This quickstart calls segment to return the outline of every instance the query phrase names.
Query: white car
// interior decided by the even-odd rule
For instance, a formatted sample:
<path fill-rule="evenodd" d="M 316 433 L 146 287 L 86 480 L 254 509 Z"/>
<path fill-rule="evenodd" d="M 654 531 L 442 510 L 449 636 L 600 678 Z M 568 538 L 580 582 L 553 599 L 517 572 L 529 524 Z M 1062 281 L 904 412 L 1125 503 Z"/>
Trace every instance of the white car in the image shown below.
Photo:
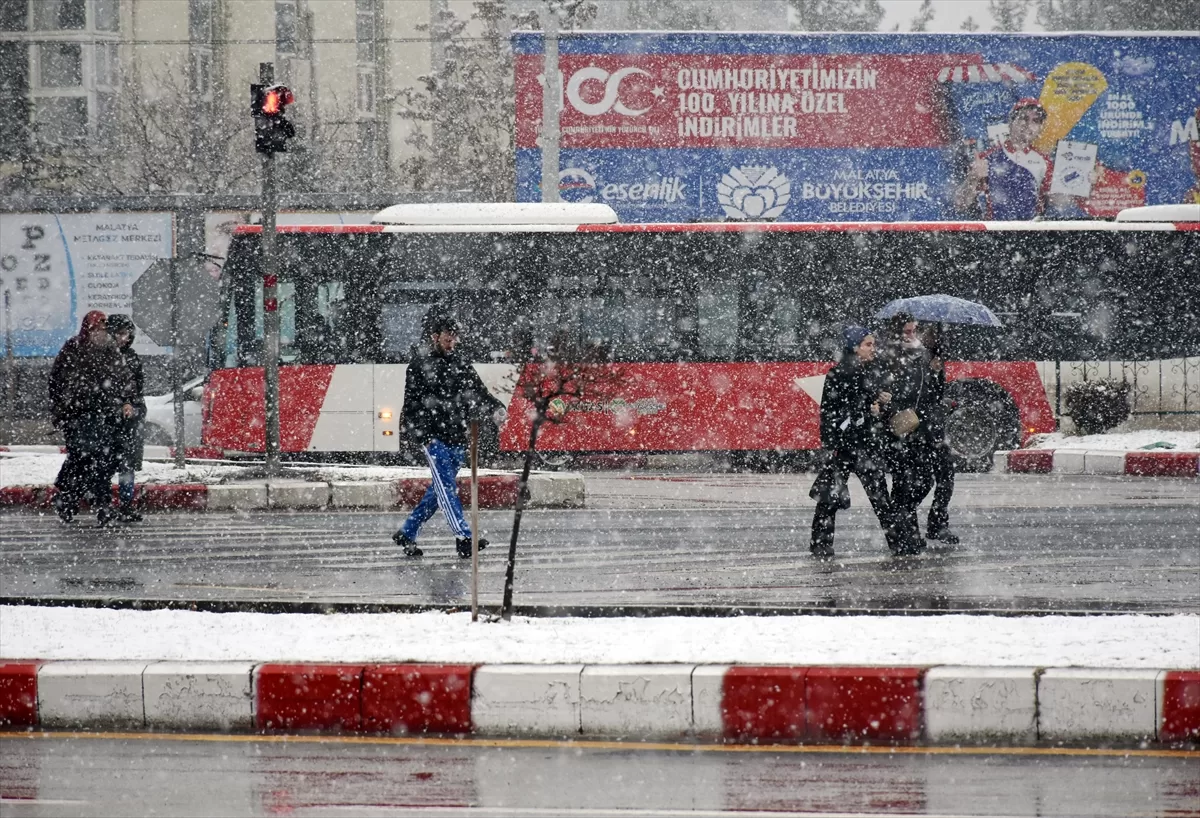
<path fill-rule="evenodd" d="M 145 441 L 146 445 L 174 445 L 174 416 L 173 393 L 169 392 L 162 395 L 146 396 Z M 205 380 L 201 377 L 187 381 L 182 385 L 184 417 L 184 445 L 189 447 L 201 445 L 201 401 Z"/>

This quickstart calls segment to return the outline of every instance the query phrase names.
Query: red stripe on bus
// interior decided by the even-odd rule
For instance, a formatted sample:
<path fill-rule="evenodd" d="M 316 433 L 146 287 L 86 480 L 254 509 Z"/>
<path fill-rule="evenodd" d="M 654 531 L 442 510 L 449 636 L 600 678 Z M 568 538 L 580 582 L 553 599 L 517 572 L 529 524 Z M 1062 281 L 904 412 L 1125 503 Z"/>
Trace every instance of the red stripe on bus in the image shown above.
<path fill-rule="evenodd" d="M 1187 232 L 1200 232 L 1200 222 L 1175 222 L 1174 225 L 1175 230 Z"/>
<path fill-rule="evenodd" d="M 217 370 L 211 373 L 205 394 L 211 405 L 204 422 L 203 439 L 221 448 L 239 451 L 263 451 L 265 444 L 263 389 L 263 371 L 261 367 Z M 280 423 L 282 452 L 307 451 L 334 371 L 334 365 L 280 366 Z"/>
<path fill-rule="evenodd" d="M 643 224 L 579 225 L 576 232 L 689 232 L 710 233 L 733 232 L 953 232 L 982 232 L 988 229 L 984 223 L 964 222 L 896 222 L 892 223 L 870 222 L 842 223 L 667 223 Z"/>
<path fill-rule="evenodd" d="M 283 225 L 275 227 L 277 233 L 344 234 L 371 233 L 382 233 L 385 226 L 372 224 L 370 225 Z M 262 234 L 262 225 L 236 225 L 233 230 L 233 235 L 251 235 Z"/>

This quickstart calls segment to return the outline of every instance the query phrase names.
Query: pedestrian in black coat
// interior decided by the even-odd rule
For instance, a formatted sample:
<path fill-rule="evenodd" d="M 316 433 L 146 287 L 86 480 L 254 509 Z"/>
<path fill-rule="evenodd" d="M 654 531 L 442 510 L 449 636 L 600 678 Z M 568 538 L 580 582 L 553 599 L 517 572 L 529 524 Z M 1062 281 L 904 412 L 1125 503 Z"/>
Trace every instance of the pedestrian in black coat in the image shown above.
<path fill-rule="evenodd" d="M 850 472 L 857 474 L 893 552 L 902 553 L 912 548 L 911 538 L 901 528 L 886 487 L 880 424 L 891 396 L 879 387 L 874 364 L 875 338 L 863 327 L 848 327 L 843 334 L 844 349 L 841 359 L 825 377 L 820 410 L 821 441 L 827 460 L 811 493 L 817 501 L 812 524 L 811 553 L 821 557 L 832 557 L 836 512 L 848 504 L 848 492 L 845 488 Z"/>
<path fill-rule="evenodd" d="M 434 307 L 426 317 L 423 328 L 428 344 L 415 349 L 406 373 L 404 403 L 402 412 L 404 428 L 410 441 L 419 445 L 430 467 L 431 483 L 425 494 L 392 538 L 408 557 L 421 557 L 424 551 L 415 544 L 420 528 L 440 508 L 456 538 L 456 551 L 460 557 L 471 558 L 472 532 L 465 519 L 457 491 L 456 476 L 465 461 L 469 423 L 491 413 L 499 426 L 503 424 L 506 410 L 503 404 L 490 394 L 472 365 L 456 353 L 460 329 L 456 319 Z M 479 537 L 478 548 L 485 548 L 487 540 Z"/>
<path fill-rule="evenodd" d="M 107 318 L 107 329 L 131 374 L 132 390 L 127 399 L 134 409 L 134 416 L 121 418 L 118 423 L 116 443 L 118 450 L 118 502 L 117 517 L 122 522 L 137 522 L 143 518 L 134 508 L 135 484 L 135 473 L 142 468 L 144 448 L 144 421 L 146 414 L 146 406 L 144 396 L 144 371 L 140 357 L 133 349 L 135 325 L 128 315 L 112 314 Z"/>
<path fill-rule="evenodd" d="M 929 440 L 930 470 L 934 483 L 933 496 L 927 521 L 926 539 L 939 541 L 949 544 L 957 544 L 960 538 L 949 529 L 949 505 L 954 491 L 955 473 L 953 457 L 945 437 L 947 412 L 946 381 L 941 334 L 941 328 L 937 325 L 929 325 L 925 330 L 923 343 L 930 356 L 930 369 L 925 396 L 921 411 L 923 431 Z"/>
<path fill-rule="evenodd" d="M 90 310 L 84 317 L 79 334 L 68 340 L 58 354 L 51 371 L 49 386 L 52 414 L 55 425 L 64 434 L 67 456 L 55 482 L 58 492 L 55 499 L 56 511 L 64 522 L 72 521 L 81 500 L 87 499 L 97 511 L 99 524 L 106 525 L 115 514 L 111 506 L 111 479 L 117 468 L 117 433 L 121 420 L 132 416 L 134 410 L 128 399 L 133 387 L 129 370 L 107 331 L 104 313 Z"/>
<path fill-rule="evenodd" d="M 910 315 L 900 313 L 890 319 L 880 357 L 881 377 L 892 398 L 887 424 L 890 433 L 885 436 L 888 468 L 892 475 L 891 500 L 897 516 L 902 519 L 905 531 L 915 532 L 913 550 L 924 548 L 924 542 L 919 536 L 917 508 L 933 487 L 933 450 L 928 428 L 928 418 L 931 402 L 936 403 L 940 396 L 935 399 L 936 385 L 931 386 L 932 378 L 929 355 L 916 335 L 916 323 Z"/>

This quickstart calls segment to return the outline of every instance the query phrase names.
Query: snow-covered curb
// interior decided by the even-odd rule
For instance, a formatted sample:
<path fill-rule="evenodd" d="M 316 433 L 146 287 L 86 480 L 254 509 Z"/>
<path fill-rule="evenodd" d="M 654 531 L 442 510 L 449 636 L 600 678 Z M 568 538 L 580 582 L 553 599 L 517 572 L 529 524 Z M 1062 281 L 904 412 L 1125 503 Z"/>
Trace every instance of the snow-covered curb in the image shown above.
<path fill-rule="evenodd" d="M 1200 452 L 1186 452 L 1155 450 L 1122 451 L 1111 449 L 1071 448 L 1035 448 L 995 452 L 994 465 L 996 471 L 1006 473 L 1119 475 L 1141 477 L 1170 477 L 1193 478 L 1200 476 Z"/>
<path fill-rule="evenodd" d="M 227 463 L 190 462 L 181 470 L 170 464 L 147 461 L 138 476 L 138 503 L 144 510 L 229 510 L 355 508 L 387 509 L 414 506 L 430 481 L 427 470 L 414 468 L 334 466 L 317 465 L 285 469 L 283 478 L 269 481 L 249 478 L 262 467 Z M 65 455 L 54 453 L 0 453 L 0 506 L 47 508 L 54 493 L 52 485 Z M 583 475 L 576 473 L 537 472 L 530 475 L 528 500 L 530 507 L 553 508 L 583 507 L 585 494 Z M 479 506 L 486 509 L 511 508 L 515 503 L 519 481 L 516 474 L 485 470 L 479 473 Z M 464 504 L 469 502 L 469 478 L 459 477 L 459 492 Z"/>
<path fill-rule="evenodd" d="M 1008 473 L 1069 474 L 1187 477 L 1200 476 L 1200 432 L 1186 431 L 1141 430 L 1085 436 L 1068 435 L 1061 433 L 1035 435 L 1019 450 L 995 452 L 993 463 L 996 471 Z"/>
<path fill-rule="evenodd" d="M 0 610 L 0 643 L 9 661 L 0 660 L 0 725 L 19 727 L 416 733 L 614 737 L 635 740 L 694 737 L 738 741 L 1035 743 L 1046 741 L 1180 742 L 1200 737 L 1200 616 L 995 618 L 960 616 L 920 617 L 538 620 L 472 624 L 466 614 L 326 615 L 207 614 L 10 607 Z M 985 658 L 979 665 L 935 663 L 939 655 Z M 1071 667 L 1072 661 L 1114 658 L 1125 666 Z M 1050 655 L 1069 660 L 1047 667 L 1037 660 Z"/>
<path fill-rule="evenodd" d="M 1024 445 L 1024 449 L 1059 449 L 1098 450 L 1124 452 L 1141 451 L 1165 451 L 1182 453 L 1186 452 L 1195 453 L 1200 452 L 1200 431 L 1150 430 L 1138 430 L 1094 435 L 1070 435 L 1059 432 L 1035 435 Z"/>
<path fill-rule="evenodd" d="M 470 623 L 469 614 L 289 614 L 134 611 L 64 607 L 12 606 L 0 608 L 0 650 L 3 656 L 77 660 L 516 663 L 555 664 L 709 663 L 1022 666 L 1200 669 L 1200 615 L 1149 616 L 1143 615 L 1006 617 L 965 615 L 804 617 L 516 618 L 509 624 Z"/>

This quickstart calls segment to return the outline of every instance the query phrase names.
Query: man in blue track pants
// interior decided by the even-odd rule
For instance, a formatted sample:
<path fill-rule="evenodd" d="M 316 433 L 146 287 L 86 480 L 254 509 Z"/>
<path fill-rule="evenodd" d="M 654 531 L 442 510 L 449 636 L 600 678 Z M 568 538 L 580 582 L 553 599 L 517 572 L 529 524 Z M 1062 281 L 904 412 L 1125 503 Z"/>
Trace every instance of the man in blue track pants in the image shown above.
<path fill-rule="evenodd" d="M 490 394 L 471 364 L 454 353 L 459 340 L 459 323 L 449 314 L 435 306 L 425 317 L 423 329 L 427 344 L 415 348 L 406 374 L 403 421 L 408 438 L 421 446 L 431 470 L 432 483 L 393 539 L 408 557 L 421 557 L 424 551 L 415 544 L 420 527 L 440 508 L 455 536 L 457 554 L 465 559 L 471 556 L 472 533 L 465 519 L 457 492 L 456 477 L 465 460 L 469 421 L 490 412 L 501 426 L 506 412 L 503 404 Z M 488 543 L 481 537 L 478 542 L 480 550 Z"/>

